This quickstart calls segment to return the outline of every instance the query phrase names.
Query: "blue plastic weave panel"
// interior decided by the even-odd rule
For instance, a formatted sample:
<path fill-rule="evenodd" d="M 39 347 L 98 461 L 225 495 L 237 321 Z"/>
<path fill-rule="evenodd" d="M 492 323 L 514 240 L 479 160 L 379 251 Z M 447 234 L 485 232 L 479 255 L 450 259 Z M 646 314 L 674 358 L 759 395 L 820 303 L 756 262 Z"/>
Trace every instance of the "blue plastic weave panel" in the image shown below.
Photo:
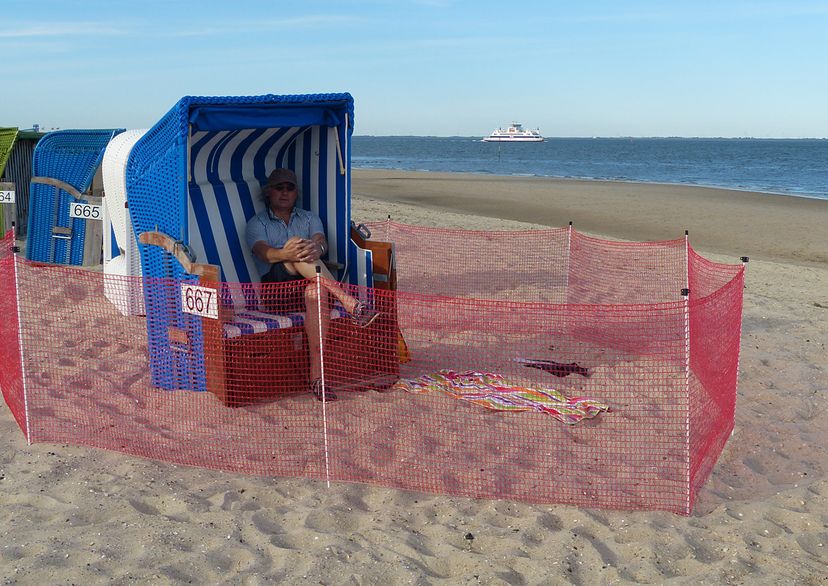
<path fill-rule="evenodd" d="M 87 220 L 69 218 L 69 204 L 78 201 L 69 193 L 55 186 L 33 182 L 30 191 L 27 243 L 27 257 L 35 261 L 76 265 L 82 264 Z M 32 165 L 32 177 L 55 179 L 68 184 L 82 193 L 88 189 L 101 162 L 105 148 L 112 137 L 123 129 L 108 130 L 63 130 L 49 133 L 40 140 L 34 150 Z M 67 239 L 55 237 L 53 231 L 55 227 L 71 228 L 71 238 Z"/>
<path fill-rule="evenodd" d="M 148 331 L 148 345 L 152 385 L 165 389 L 207 389 L 203 353 L 203 338 L 200 319 L 181 312 L 180 281 L 192 280 L 171 256 L 158 247 L 139 244 L 142 272 L 146 280 L 143 287 Z M 175 108 L 133 146 L 126 168 L 127 198 L 135 235 L 156 229 L 175 238 L 181 237 L 186 221 L 186 200 L 187 154 L 186 125 L 182 128 L 178 123 L 178 118 Z M 191 348 L 179 348 L 169 338 L 169 327 L 188 331 Z"/>

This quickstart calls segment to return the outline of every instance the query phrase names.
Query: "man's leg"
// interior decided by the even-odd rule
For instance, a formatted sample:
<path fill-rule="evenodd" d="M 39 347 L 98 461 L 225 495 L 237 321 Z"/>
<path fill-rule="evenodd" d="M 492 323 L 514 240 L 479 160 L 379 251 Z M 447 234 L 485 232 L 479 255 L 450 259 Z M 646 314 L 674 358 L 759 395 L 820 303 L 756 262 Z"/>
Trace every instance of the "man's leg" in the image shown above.
<path fill-rule="evenodd" d="M 305 327 L 309 345 L 310 359 L 310 371 L 311 389 L 317 399 L 321 400 L 322 359 L 323 341 L 327 339 L 330 320 L 330 306 L 328 298 L 328 291 L 314 280 L 305 290 L 305 302 L 306 306 Z M 336 395 L 330 390 L 326 388 L 325 399 L 330 400 L 336 400 Z"/>
<path fill-rule="evenodd" d="M 298 274 L 307 279 L 315 280 L 316 276 L 316 267 L 320 266 L 320 275 L 326 281 L 321 285 L 338 299 L 348 313 L 354 314 L 356 309 L 360 304 L 359 300 L 348 294 L 341 288 L 336 285 L 337 282 L 323 262 L 317 261 L 313 263 L 297 262 L 293 263 L 289 262 L 284 263 L 285 268 L 289 271 Z"/>

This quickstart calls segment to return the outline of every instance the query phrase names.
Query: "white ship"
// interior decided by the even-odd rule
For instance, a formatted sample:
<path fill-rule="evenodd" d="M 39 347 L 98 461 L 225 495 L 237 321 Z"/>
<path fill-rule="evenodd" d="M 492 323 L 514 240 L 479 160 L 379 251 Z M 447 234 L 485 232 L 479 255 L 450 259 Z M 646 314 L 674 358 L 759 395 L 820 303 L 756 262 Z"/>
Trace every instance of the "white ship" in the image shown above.
<path fill-rule="evenodd" d="M 544 138 L 537 129 L 532 130 L 524 129 L 520 123 L 514 122 L 506 128 L 497 128 L 487 137 L 483 138 L 483 142 L 543 142 Z"/>

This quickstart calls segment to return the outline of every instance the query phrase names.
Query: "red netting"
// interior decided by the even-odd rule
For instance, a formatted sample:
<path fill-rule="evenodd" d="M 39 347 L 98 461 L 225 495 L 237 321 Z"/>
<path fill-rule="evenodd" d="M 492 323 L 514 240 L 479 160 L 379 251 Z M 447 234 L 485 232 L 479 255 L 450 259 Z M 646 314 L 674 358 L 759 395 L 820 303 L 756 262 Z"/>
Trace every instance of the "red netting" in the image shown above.
<path fill-rule="evenodd" d="M 28 436 L 28 432 L 20 346 L 15 263 L 13 248 L 14 244 L 14 231 L 10 230 L 5 236 L 0 245 L 0 342 L 0 389 L 7 404 L 21 429 Z"/>
<path fill-rule="evenodd" d="M 13 292 L 15 265 L 10 256 L 1 257 L 4 341 L 16 334 L 14 298 L 20 303 L 23 361 L 11 343 L 4 346 L 2 385 L 5 398 L 24 430 L 22 364 L 31 440 L 90 445 L 178 463 L 251 473 L 363 482 L 430 492 L 598 507 L 668 510 L 686 514 L 715 463 L 733 425 L 742 295 L 743 267 L 710 263 L 693 252 L 683 240 L 643 244 L 601 241 L 570 230 L 489 233 L 412 227 L 388 222 L 371 226 L 375 239 L 395 242 L 399 290 L 360 289 L 327 282 L 304 281 L 257 290 L 250 285 L 202 283 L 203 290 L 192 290 L 193 281 L 136 280 L 77 269 L 37 265 L 16 259 L 18 296 Z M 149 334 L 144 316 L 122 315 L 114 301 L 131 297 L 140 288 L 169 287 L 176 302 L 150 310 L 167 312 L 174 326 Z M 222 300 L 217 319 L 181 313 L 186 303 L 194 304 L 198 293 Z M 379 317 L 363 328 L 351 316 L 353 299 L 379 311 Z M 308 387 L 324 370 L 325 396 L 337 395 L 335 402 L 316 400 Z M 157 364 L 149 364 L 148 344 L 163 348 Z M 165 384 L 161 391 L 153 373 L 176 372 Z M 321 353 L 316 342 L 322 316 Z"/>

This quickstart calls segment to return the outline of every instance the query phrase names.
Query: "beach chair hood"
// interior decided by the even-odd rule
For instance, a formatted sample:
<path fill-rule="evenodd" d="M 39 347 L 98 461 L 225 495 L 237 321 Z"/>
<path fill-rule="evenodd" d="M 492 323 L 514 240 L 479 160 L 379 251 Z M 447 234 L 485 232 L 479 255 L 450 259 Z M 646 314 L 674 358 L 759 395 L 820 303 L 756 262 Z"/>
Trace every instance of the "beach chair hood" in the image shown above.
<path fill-rule="evenodd" d="M 255 282 L 260 279 L 244 237 L 244 225 L 265 206 L 259 194 L 268 174 L 276 167 L 293 168 L 299 178 L 301 197 L 297 205 L 317 213 L 323 220 L 330 246 L 329 259 L 348 268 L 347 281 L 365 284 L 364 265 L 361 276 L 350 243 L 350 138 L 353 127 L 353 98 L 346 94 L 234 97 L 184 97 L 134 145 L 126 167 L 126 187 L 135 234 L 156 229 L 188 245 L 198 262 L 219 265 L 224 282 Z M 162 252 L 141 248 L 144 275 L 163 276 L 150 266 L 162 260 Z"/>

